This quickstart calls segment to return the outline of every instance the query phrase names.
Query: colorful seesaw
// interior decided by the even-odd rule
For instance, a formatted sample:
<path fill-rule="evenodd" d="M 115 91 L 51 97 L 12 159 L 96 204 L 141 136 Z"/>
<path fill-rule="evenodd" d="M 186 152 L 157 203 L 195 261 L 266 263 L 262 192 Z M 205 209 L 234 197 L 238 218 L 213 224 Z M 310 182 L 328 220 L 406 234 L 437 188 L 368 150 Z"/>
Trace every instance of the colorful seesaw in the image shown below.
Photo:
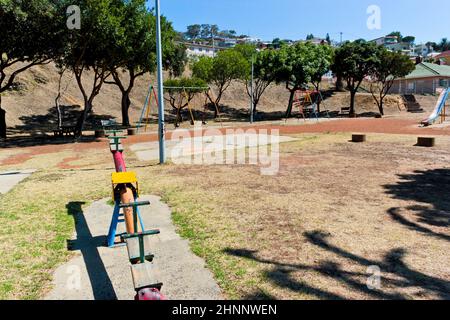
<path fill-rule="evenodd" d="M 149 201 L 139 201 L 139 185 L 136 173 L 127 171 L 123 155 L 123 150 L 122 139 L 126 139 L 126 136 L 121 136 L 122 130 L 116 130 L 116 122 L 113 120 L 105 120 L 101 122 L 105 132 L 109 140 L 110 149 L 113 156 L 116 172 L 112 173 L 111 177 L 112 187 L 112 197 L 115 204 L 111 222 L 107 238 L 107 243 L 109 247 L 113 247 L 119 244 L 125 243 L 128 251 L 129 260 L 131 264 L 131 272 L 136 293 L 135 300 L 164 300 L 166 299 L 161 292 L 162 282 L 157 279 L 157 273 L 153 263 L 154 257 L 150 250 L 150 241 L 149 237 L 159 234 L 160 230 L 145 230 L 139 207 L 151 205 Z M 122 222 L 125 222 L 126 232 L 117 236 L 117 225 Z M 118 236 L 120 240 L 119 243 L 115 242 Z"/>

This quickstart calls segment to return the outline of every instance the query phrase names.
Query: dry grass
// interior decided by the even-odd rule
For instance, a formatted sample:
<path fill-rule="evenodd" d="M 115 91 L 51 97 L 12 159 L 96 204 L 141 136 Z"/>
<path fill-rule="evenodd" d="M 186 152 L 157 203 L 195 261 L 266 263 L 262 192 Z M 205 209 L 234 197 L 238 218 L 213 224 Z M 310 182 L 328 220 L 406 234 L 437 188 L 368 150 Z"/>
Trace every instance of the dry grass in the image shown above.
<path fill-rule="evenodd" d="M 143 193 L 161 195 L 173 209 L 173 218 L 182 236 L 190 239 L 192 251 L 205 259 L 228 298 L 325 299 L 356 298 L 366 299 L 375 298 L 449 298 L 450 287 L 449 252 L 450 246 L 448 199 L 450 181 L 450 142 L 447 137 L 440 138 L 438 147 L 430 150 L 414 147 L 414 136 L 370 135 L 367 144 L 350 144 L 347 135 L 327 134 L 323 135 L 301 135 L 299 141 L 283 144 L 281 148 L 281 166 L 278 176 L 261 176 L 259 168 L 252 166 L 157 166 L 139 162 L 130 152 L 126 153 L 129 169 L 137 171 Z M 110 167 L 106 145 L 104 150 L 82 155 L 82 159 L 74 161 L 82 169 L 62 170 L 54 167 L 60 160 L 74 154 L 50 154 L 48 159 L 38 159 L 52 164 L 33 175 L 0 200 L 0 222 L 5 228 L 0 237 L 2 259 L 0 263 L 0 298 L 35 298 L 41 296 L 49 284 L 51 270 L 68 257 L 65 241 L 73 230 L 73 219 L 67 215 L 66 204 L 72 201 L 88 202 L 108 195 Z M 378 265 L 382 272 L 382 287 L 378 290 L 367 290 L 367 266 Z M 24 167 L 37 164 L 29 161 Z"/>

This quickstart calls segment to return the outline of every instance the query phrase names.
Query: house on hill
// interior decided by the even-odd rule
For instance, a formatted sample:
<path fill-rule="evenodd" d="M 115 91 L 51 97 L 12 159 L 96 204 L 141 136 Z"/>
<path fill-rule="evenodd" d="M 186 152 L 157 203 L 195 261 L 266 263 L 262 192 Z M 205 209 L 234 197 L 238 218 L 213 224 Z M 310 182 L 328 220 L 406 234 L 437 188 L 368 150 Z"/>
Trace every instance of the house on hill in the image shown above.
<path fill-rule="evenodd" d="M 218 52 L 223 49 L 216 46 L 212 46 L 203 44 L 193 43 L 184 43 L 186 47 L 186 53 L 188 57 L 198 57 L 203 56 L 214 57 L 217 53 Z"/>
<path fill-rule="evenodd" d="M 389 93 L 406 95 L 411 94 L 436 94 L 438 88 L 445 88 L 450 86 L 450 66 L 440 65 L 423 62 L 418 64 L 417 63 L 415 70 L 404 78 L 396 79 Z"/>
<path fill-rule="evenodd" d="M 445 51 L 434 57 L 434 58 L 442 64 L 449 65 L 450 67 L 450 51 Z"/>

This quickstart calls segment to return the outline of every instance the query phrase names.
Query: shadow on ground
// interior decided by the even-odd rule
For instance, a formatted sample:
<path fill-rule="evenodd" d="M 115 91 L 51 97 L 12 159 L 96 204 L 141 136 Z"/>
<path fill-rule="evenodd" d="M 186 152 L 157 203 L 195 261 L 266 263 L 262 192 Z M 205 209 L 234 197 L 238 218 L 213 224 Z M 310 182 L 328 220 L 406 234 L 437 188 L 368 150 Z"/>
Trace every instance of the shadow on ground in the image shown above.
<path fill-rule="evenodd" d="M 416 171 L 411 174 L 406 174 L 398 175 L 400 180 L 395 184 L 387 185 L 384 186 L 386 193 L 397 199 L 408 201 L 416 201 L 418 204 L 405 207 L 394 207 L 389 209 L 387 213 L 393 220 L 401 224 L 410 230 L 440 239 L 450 241 L 450 234 L 441 232 L 445 229 L 447 231 L 450 226 L 450 169 L 434 169 L 430 170 Z"/>
<path fill-rule="evenodd" d="M 55 145 L 66 144 L 75 142 L 90 142 L 95 141 L 95 136 L 85 136 L 76 140 L 72 137 L 54 137 L 53 132 L 57 127 L 58 122 L 56 108 L 53 107 L 48 110 L 47 114 L 41 115 L 37 115 L 23 116 L 19 118 L 23 123 L 7 130 L 8 139 L 0 141 L 0 146 L 7 148 L 35 146 L 50 145 Z M 63 126 L 74 126 L 82 111 L 78 105 L 69 105 L 67 106 L 61 106 L 63 123 Z M 107 120 L 115 117 L 106 114 L 102 115 L 92 114 L 88 116 L 84 130 L 88 131 L 97 129 L 101 127 L 100 120 Z"/>
<path fill-rule="evenodd" d="M 68 214 L 72 216 L 74 220 L 77 238 L 76 240 L 67 240 L 68 251 L 80 251 L 83 257 L 91 284 L 95 300 L 118 300 L 114 289 L 98 250 L 98 247 L 103 247 L 106 243 L 106 236 L 93 237 L 90 231 L 82 209 L 83 202 L 71 202 L 66 205 Z"/>
<path fill-rule="evenodd" d="M 311 283 L 302 280 L 293 273 L 304 271 L 313 271 L 326 278 L 337 281 L 354 292 L 375 299 L 401 300 L 411 298 L 403 294 L 395 291 L 399 289 L 411 288 L 420 289 L 421 293 L 434 295 L 444 299 L 450 299 L 450 281 L 432 277 L 412 269 L 403 261 L 407 252 L 402 248 L 395 248 L 386 253 L 380 261 L 370 259 L 357 255 L 331 244 L 327 239 L 330 235 L 320 231 L 304 232 L 305 240 L 313 245 L 326 251 L 338 258 L 345 259 L 350 262 L 366 269 L 371 266 L 378 266 L 381 271 L 381 289 L 368 289 L 367 280 L 372 274 L 347 271 L 340 264 L 330 260 L 321 261 L 314 265 L 281 263 L 276 261 L 261 258 L 256 251 L 241 249 L 225 249 L 224 252 L 232 256 L 248 259 L 270 266 L 272 268 L 265 271 L 263 275 L 265 279 L 280 288 L 288 289 L 297 293 L 311 295 L 321 299 L 341 300 L 347 297 L 316 287 Z M 250 297 L 262 299 L 273 298 L 262 292 L 256 292 Z"/>

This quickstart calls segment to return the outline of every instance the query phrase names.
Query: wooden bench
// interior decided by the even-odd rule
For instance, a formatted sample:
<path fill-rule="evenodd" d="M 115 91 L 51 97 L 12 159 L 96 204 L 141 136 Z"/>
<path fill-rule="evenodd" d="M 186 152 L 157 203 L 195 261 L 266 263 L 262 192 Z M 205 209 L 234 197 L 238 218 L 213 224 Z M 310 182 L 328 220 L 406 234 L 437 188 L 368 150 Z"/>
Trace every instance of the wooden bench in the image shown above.
<path fill-rule="evenodd" d="M 342 108 L 341 109 L 340 114 L 343 115 L 349 115 L 350 113 L 350 107 L 344 107 Z"/>
<path fill-rule="evenodd" d="M 57 137 L 71 136 L 75 136 L 77 135 L 77 131 L 76 126 L 64 126 L 60 128 L 53 130 L 54 136 Z"/>

